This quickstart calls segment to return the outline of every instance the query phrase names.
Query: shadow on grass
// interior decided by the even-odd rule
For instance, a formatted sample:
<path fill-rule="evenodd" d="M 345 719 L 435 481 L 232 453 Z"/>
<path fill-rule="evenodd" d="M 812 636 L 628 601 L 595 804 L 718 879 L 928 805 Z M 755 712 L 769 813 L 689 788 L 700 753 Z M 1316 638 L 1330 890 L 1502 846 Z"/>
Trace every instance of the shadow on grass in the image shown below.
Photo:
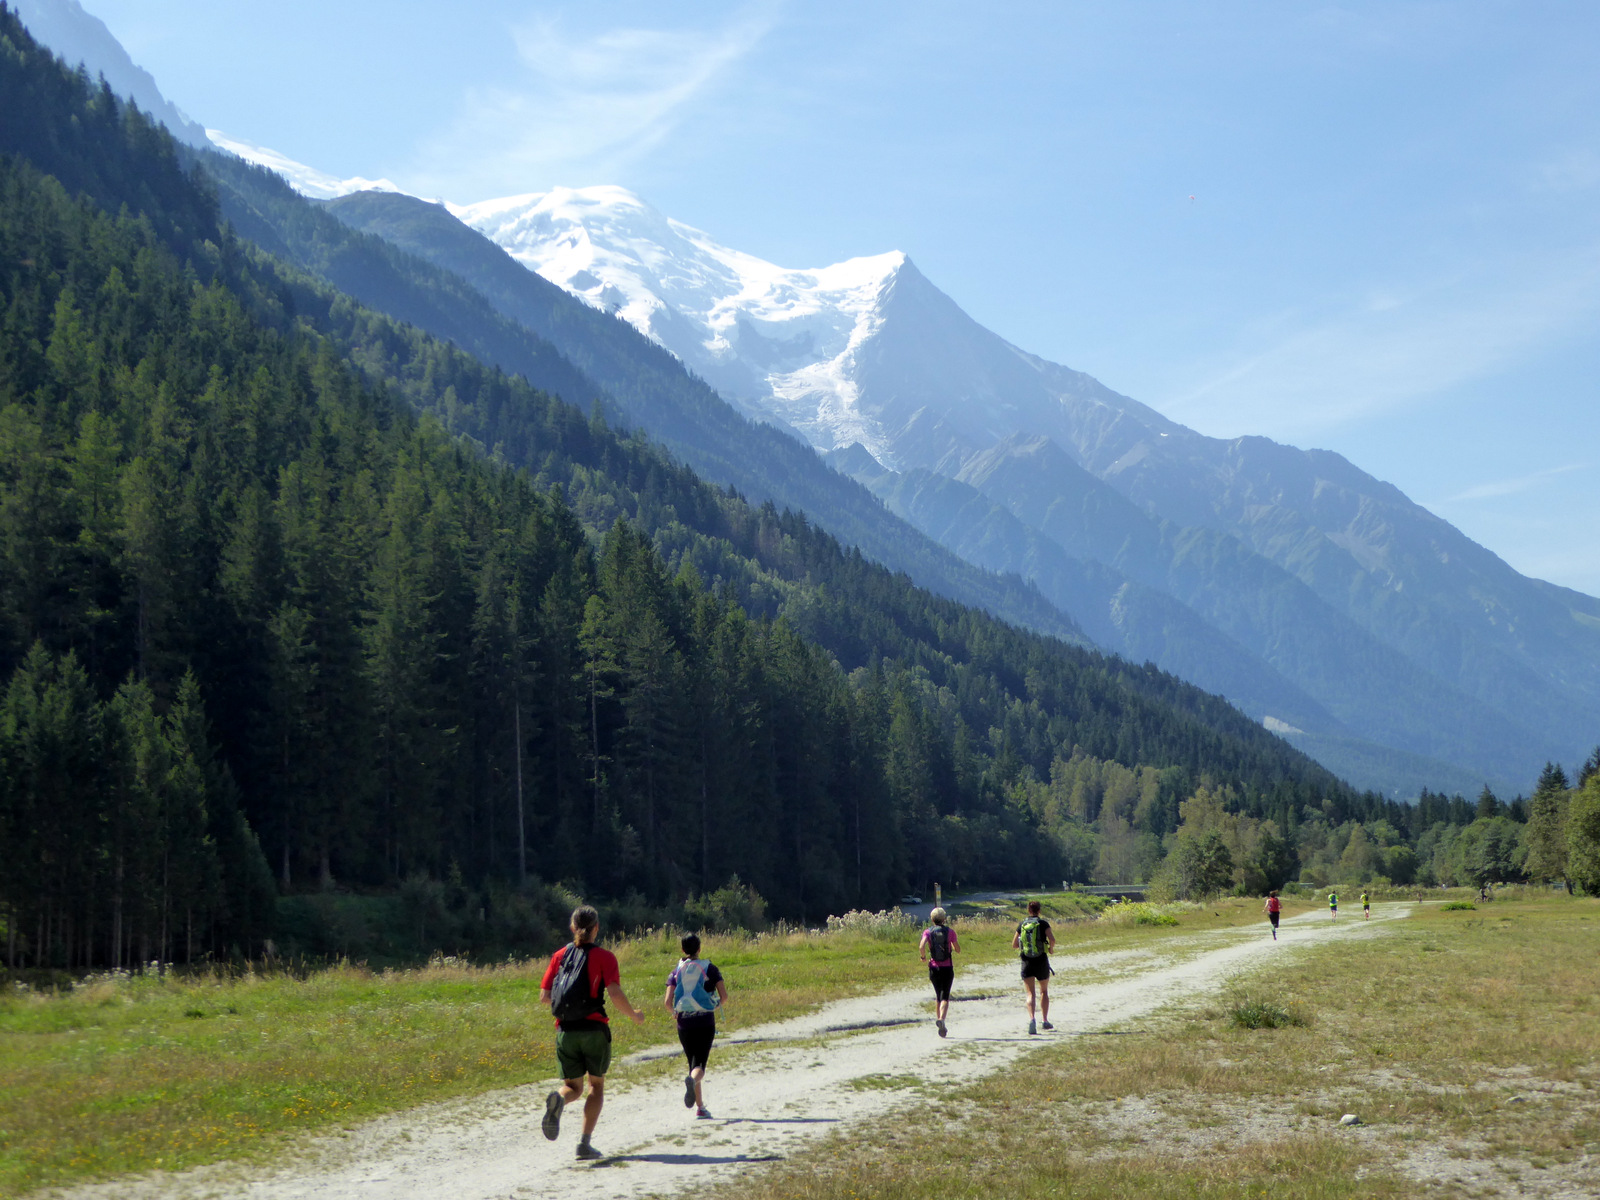
<path fill-rule="evenodd" d="M 740 1155 L 720 1156 L 674 1153 L 628 1154 L 607 1157 L 594 1163 L 594 1169 L 633 1162 L 642 1162 L 682 1166 L 719 1165 L 783 1161 L 780 1155 Z"/>

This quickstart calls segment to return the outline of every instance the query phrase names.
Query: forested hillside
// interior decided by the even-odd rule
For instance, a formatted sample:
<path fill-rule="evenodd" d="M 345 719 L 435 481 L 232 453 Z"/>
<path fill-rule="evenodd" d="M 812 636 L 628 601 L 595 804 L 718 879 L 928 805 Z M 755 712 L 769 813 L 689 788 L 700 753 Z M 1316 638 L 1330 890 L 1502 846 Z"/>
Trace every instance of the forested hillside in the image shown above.
<path fill-rule="evenodd" d="M 498 953 L 542 945 L 573 890 L 657 918 L 753 887 L 777 915 L 802 918 L 888 899 L 930 879 L 1003 882 L 1150 871 L 1213 826 L 1226 825 L 1240 853 L 1230 883 L 1293 877 L 1305 830 L 1385 825 L 1399 842 L 1415 841 L 1410 810 L 1357 794 L 1226 704 L 1173 678 L 1006 625 L 869 563 L 805 521 L 709 487 L 660 451 L 429 336 L 365 309 L 234 237 L 163 131 L 42 53 L 0 7 L 0 675 L 0 905 L 8 963 L 68 967 L 254 952 L 329 896 L 393 896 L 408 925 L 390 948 Z M 355 909 L 327 907 L 307 943 L 335 952 L 375 945 Z"/>
<path fill-rule="evenodd" d="M 453 253 L 429 253 L 425 239 L 385 240 L 399 231 L 382 225 L 383 237 L 358 230 L 363 208 L 308 202 L 272 172 L 222 153 L 182 151 L 214 182 L 224 216 L 238 233 L 371 309 L 415 326 L 584 409 L 599 404 L 613 421 L 645 429 L 704 478 L 752 498 L 799 509 L 874 560 L 906 572 L 928 589 L 1065 640 L 1086 641 L 1076 623 L 1018 576 L 976 568 L 890 513 L 862 485 L 831 470 L 808 446 L 770 426 L 749 421 L 663 350 L 623 322 L 598 312 L 528 271 L 437 206 L 394 194 L 369 198 L 386 215 L 396 203 L 412 221 L 440 222 L 467 244 L 449 246 Z"/>

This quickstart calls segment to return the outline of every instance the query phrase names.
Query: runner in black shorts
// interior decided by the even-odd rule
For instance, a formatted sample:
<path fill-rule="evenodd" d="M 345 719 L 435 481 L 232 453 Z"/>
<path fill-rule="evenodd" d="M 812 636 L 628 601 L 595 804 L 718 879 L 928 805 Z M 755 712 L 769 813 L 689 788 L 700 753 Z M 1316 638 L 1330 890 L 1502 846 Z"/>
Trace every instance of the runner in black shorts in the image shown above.
<path fill-rule="evenodd" d="M 1035 1020 L 1035 992 L 1037 987 L 1039 998 L 1039 1014 L 1044 1030 L 1054 1029 L 1048 1019 L 1049 1007 L 1048 981 L 1053 972 L 1049 964 L 1048 953 L 1056 944 L 1049 923 L 1041 917 L 1042 904 L 1038 901 L 1030 901 L 1027 906 L 1028 918 L 1017 929 L 1012 946 L 1021 952 L 1021 975 L 1027 994 L 1026 1006 L 1029 1016 L 1028 1033 L 1033 1036 L 1039 1030 Z"/>
<path fill-rule="evenodd" d="M 955 931 L 948 926 L 946 910 L 936 906 L 929 915 L 933 926 L 923 931 L 919 945 L 919 957 L 928 964 L 930 981 L 935 993 L 936 1030 L 942 1038 L 947 1034 L 946 1022 L 953 979 L 953 954 L 959 951 L 958 941 Z"/>
<path fill-rule="evenodd" d="M 701 943 L 697 934 L 686 934 L 680 939 L 684 957 L 669 976 L 664 999 L 665 1007 L 675 1015 L 680 1043 L 687 1059 L 688 1073 L 685 1077 L 684 1105 L 695 1108 L 697 1119 L 710 1119 L 711 1115 L 704 1103 L 704 1078 L 716 1032 L 716 1010 L 727 1001 L 727 991 L 721 972 L 714 964 L 699 958 Z"/>

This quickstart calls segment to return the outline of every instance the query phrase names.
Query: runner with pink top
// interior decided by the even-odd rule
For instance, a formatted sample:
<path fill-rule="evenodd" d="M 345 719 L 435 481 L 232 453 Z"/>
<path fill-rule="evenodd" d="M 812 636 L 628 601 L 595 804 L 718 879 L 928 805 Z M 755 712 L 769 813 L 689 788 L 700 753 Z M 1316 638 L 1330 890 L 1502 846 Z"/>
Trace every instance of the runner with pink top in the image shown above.
<path fill-rule="evenodd" d="M 941 907 L 935 907 L 930 915 L 933 924 L 922 932 L 919 948 L 919 957 L 928 964 L 930 981 L 935 993 L 936 1028 L 940 1037 L 947 1036 L 946 1021 L 953 979 L 953 955 L 960 950 L 956 933 L 949 925 L 946 911 Z"/>

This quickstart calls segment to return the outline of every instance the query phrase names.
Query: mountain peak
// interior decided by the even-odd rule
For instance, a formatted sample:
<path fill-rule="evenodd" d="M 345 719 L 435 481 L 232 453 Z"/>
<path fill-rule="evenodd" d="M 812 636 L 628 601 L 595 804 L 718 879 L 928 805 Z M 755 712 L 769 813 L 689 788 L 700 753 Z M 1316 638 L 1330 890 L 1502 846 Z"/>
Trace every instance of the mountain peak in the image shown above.
<path fill-rule="evenodd" d="M 671 352 L 750 415 L 782 423 L 789 412 L 811 417 L 800 426 L 811 441 L 826 448 L 862 441 L 876 453 L 872 432 L 855 417 L 848 356 L 875 331 L 881 298 L 897 281 L 921 278 L 902 251 L 864 256 L 817 268 L 791 269 L 723 246 L 699 229 L 669 218 L 623 187 L 557 188 L 451 208 L 452 214 L 499 244 L 530 269 L 592 305 L 621 317 Z"/>

